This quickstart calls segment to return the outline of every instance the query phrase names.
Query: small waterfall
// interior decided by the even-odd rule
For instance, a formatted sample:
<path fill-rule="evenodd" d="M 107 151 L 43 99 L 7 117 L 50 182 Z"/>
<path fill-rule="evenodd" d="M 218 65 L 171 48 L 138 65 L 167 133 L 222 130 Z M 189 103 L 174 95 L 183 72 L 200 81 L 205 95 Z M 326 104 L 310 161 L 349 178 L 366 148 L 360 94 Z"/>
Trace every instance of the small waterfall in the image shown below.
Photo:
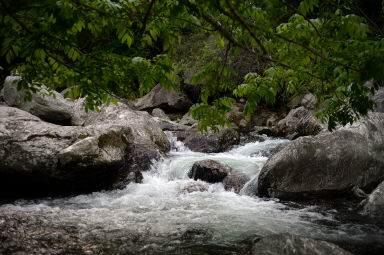
<path fill-rule="evenodd" d="M 122 253 L 127 254 L 205 253 L 210 246 L 216 253 L 222 249 L 223 253 L 230 251 L 235 247 L 243 248 L 252 243 L 253 238 L 273 233 L 291 233 L 326 240 L 338 240 L 344 242 L 364 243 L 368 240 L 383 240 L 384 233 L 373 227 L 339 222 L 334 218 L 335 211 L 323 210 L 313 206 L 291 206 L 272 199 L 265 199 L 254 196 L 255 182 L 249 181 L 239 195 L 225 190 L 222 183 L 210 184 L 189 179 L 187 173 L 195 161 L 213 159 L 230 166 L 234 173 L 243 173 L 252 179 L 257 176 L 274 148 L 288 143 L 287 140 L 267 138 L 263 141 L 247 143 L 224 153 L 200 153 L 189 150 L 170 133 L 166 133 L 173 147 L 167 156 L 153 164 L 151 170 L 143 173 L 144 179 L 142 184 L 130 184 L 123 190 L 96 192 L 91 194 L 57 199 L 45 199 L 37 201 L 19 201 L 13 204 L 0 206 L 0 228 L 10 235 L 9 239 L 22 250 L 25 242 L 31 243 L 32 248 L 25 253 L 41 253 L 32 245 L 48 239 L 52 245 L 70 253 L 76 248 L 82 253 L 86 253 L 87 249 L 95 249 L 94 254 L 101 250 L 106 254 Z M 204 187 L 201 192 L 182 192 L 190 184 L 196 187 Z M 13 230 L 19 228 L 24 233 L 21 237 L 17 232 L 13 235 Z"/>

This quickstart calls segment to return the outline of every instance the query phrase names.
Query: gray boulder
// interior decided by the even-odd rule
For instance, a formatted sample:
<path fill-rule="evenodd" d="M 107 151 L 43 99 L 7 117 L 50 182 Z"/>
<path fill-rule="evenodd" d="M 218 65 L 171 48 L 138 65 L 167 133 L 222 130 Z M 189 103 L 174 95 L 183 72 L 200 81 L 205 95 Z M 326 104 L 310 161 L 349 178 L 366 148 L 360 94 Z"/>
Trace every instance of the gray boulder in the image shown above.
<path fill-rule="evenodd" d="M 193 104 L 186 94 L 182 92 L 177 92 L 173 91 L 169 92 L 162 86 L 158 84 L 147 94 L 143 97 L 139 98 L 135 104 L 135 107 L 139 110 L 151 110 L 155 108 L 160 108 L 166 111 L 187 111 Z"/>
<path fill-rule="evenodd" d="M 171 120 L 170 119 L 165 113 L 162 109 L 158 108 L 154 108 L 156 109 L 153 109 L 151 115 L 154 117 L 156 117 L 167 120 Z"/>
<path fill-rule="evenodd" d="M 229 166 L 225 165 L 213 160 L 204 160 L 196 162 L 195 162 L 191 169 L 188 173 L 189 178 L 193 178 L 195 180 L 199 180 L 197 179 L 211 183 L 220 182 L 230 173 L 231 169 Z"/>
<path fill-rule="evenodd" d="M 234 191 L 235 193 L 239 193 L 240 191 L 244 186 L 250 179 L 251 178 L 242 173 L 231 173 L 223 180 L 225 190 L 230 191 Z"/>
<path fill-rule="evenodd" d="M 44 194 L 62 193 L 92 190 L 106 188 L 115 181 L 119 171 L 136 170 L 137 161 L 142 161 L 141 170 L 148 168 L 152 159 L 169 148 L 169 143 L 165 135 L 157 125 L 139 118 L 126 119 L 125 122 L 97 122 L 97 118 L 94 123 L 85 127 L 73 126 L 60 126 L 45 122 L 35 116 L 16 108 L 5 106 L 0 106 L 0 165 L 0 188 L 7 191 L 3 194 L 16 194 L 23 191 L 28 195 L 33 192 Z M 144 156 L 135 154 L 138 151 L 143 151 Z"/>
<path fill-rule="evenodd" d="M 70 125 L 71 121 L 71 106 L 69 102 L 59 93 L 55 91 L 49 92 L 45 86 L 41 86 L 40 91 L 32 95 L 32 101 L 26 101 L 24 100 L 26 93 L 21 91 L 17 91 L 17 82 L 22 78 L 19 76 L 8 76 L 4 83 L 4 100 L 8 106 L 15 107 L 21 109 L 41 118 L 49 122 L 61 124 Z"/>
<path fill-rule="evenodd" d="M 354 189 L 359 188 L 367 192 L 371 190 L 379 183 L 384 180 L 384 113 L 372 113 L 351 126 L 341 128 L 331 133 L 325 132 L 313 137 L 309 136 L 298 138 L 268 160 L 261 171 L 258 178 L 258 191 L 259 195 L 286 199 L 290 199 L 337 196 L 344 196 Z M 257 179 L 251 181 L 257 183 Z"/>
<path fill-rule="evenodd" d="M 315 135 L 319 134 L 323 130 L 325 130 L 326 126 L 319 121 L 315 119 L 312 112 L 308 111 L 305 107 L 301 106 L 290 111 L 286 117 L 278 122 L 277 127 L 277 135 L 287 137 L 285 138 L 294 139 L 300 136 Z"/>
<path fill-rule="evenodd" d="M 325 241 L 316 240 L 309 238 L 302 237 L 290 234 L 273 234 L 263 238 L 255 244 L 253 246 L 251 252 L 252 255 L 352 255 L 352 253 L 348 252 L 336 245 Z"/>
<path fill-rule="evenodd" d="M 363 201 L 362 202 L 360 206 L 362 207 L 361 213 L 364 215 L 367 215 L 371 217 L 380 218 L 380 219 L 384 218 L 384 182 L 382 182 L 382 183 L 378 185 L 374 191 L 368 196 L 368 198 Z"/>
<path fill-rule="evenodd" d="M 313 94 L 309 93 L 308 93 L 304 95 L 301 100 L 301 106 L 303 106 L 307 109 L 314 109 L 317 103 L 317 99 Z"/>
<path fill-rule="evenodd" d="M 172 121 L 168 119 L 158 118 L 159 117 L 154 117 L 153 120 L 158 123 L 159 127 L 160 126 L 163 131 L 185 131 L 190 129 L 190 127 L 185 125 L 180 124 L 176 122 Z"/>
<path fill-rule="evenodd" d="M 240 139 L 238 132 L 232 129 L 223 129 L 216 133 L 210 131 L 206 133 L 202 134 L 196 127 L 192 129 L 184 132 L 178 132 L 177 135 L 178 139 L 184 142 L 185 146 L 186 146 L 193 151 L 198 152 L 213 153 L 227 151 L 230 147 L 239 143 Z"/>
<path fill-rule="evenodd" d="M 384 87 L 382 87 L 376 92 L 372 99 L 375 101 L 376 105 L 373 111 L 380 112 L 384 113 Z"/>
<path fill-rule="evenodd" d="M 190 113 L 186 113 L 179 122 L 179 124 L 184 125 L 190 126 L 197 125 L 198 123 L 198 121 L 194 119 L 193 119 L 191 115 L 188 114 Z"/>

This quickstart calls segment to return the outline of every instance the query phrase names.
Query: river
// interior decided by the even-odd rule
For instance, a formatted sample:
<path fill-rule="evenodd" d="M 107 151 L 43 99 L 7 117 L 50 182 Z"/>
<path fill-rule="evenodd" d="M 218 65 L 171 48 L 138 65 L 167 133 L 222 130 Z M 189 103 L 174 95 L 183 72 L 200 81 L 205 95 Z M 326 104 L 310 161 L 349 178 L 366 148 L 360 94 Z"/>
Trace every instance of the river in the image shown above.
<path fill-rule="evenodd" d="M 213 184 L 199 183 L 208 186 L 208 191 L 186 193 L 182 188 L 193 182 L 186 174 L 196 160 L 211 159 L 227 164 L 236 172 L 245 174 L 252 178 L 257 175 L 267 160 L 266 155 L 277 146 L 287 144 L 288 140 L 265 138 L 245 143 L 227 152 L 210 154 L 193 152 L 187 149 L 169 133 L 168 135 L 172 143 L 172 149 L 165 158 L 153 163 L 151 170 L 143 173 L 144 179 L 142 184 L 129 184 L 124 190 L 105 191 L 65 198 L 48 198 L 36 200 L 19 200 L 13 203 L 0 206 L 0 230 L 1 236 L 0 253 L 9 254 L 16 252 L 43 254 L 244 254 L 255 240 L 266 235 L 274 233 L 290 233 L 333 242 L 362 254 L 380 254 L 384 249 L 384 229 L 366 220 L 361 220 L 348 205 L 337 208 L 309 203 L 305 205 L 292 202 L 282 202 L 276 199 L 260 198 L 243 191 L 238 194 L 231 191 L 226 191 L 221 183 Z M 341 216 L 347 213 L 351 211 L 351 217 Z"/>

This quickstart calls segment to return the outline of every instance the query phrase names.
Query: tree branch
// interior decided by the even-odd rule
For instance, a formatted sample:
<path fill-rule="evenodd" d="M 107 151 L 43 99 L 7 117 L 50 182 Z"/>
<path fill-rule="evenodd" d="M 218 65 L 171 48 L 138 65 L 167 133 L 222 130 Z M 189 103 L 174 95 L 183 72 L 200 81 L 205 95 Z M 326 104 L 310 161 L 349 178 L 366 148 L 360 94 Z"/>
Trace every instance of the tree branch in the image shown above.
<path fill-rule="evenodd" d="M 268 55 L 268 53 L 261 41 L 249 25 L 241 16 L 237 10 L 233 5 L 231 1 L 232 0 L 226 0 L 227 3 L 230 8 L 231 9 L 238 20 L 248 31 L 262 50 L 265 55 Z"/>

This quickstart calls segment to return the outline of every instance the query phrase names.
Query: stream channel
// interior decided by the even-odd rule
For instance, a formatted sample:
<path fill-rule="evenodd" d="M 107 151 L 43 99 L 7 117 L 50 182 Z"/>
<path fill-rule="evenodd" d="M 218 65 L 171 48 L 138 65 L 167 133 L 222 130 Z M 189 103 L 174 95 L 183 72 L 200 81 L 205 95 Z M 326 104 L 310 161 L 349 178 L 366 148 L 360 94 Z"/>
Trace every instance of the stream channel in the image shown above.
<path fill-rule="evenodd" d="M 242 172 L 251 178 L 256 177 L 268 158 L 264 156 L 279 145 L 288 144 L 289 140 L 265 138 L 245 142 L 227 152 L 207 154 L 189 151 L 168 132 L 173 148 L 164 159 L 153 163 L 151 170 L 143 173 L 144 179 L 142 184 L 129 184 L 124 190 L 105 191 L 65 198 L 48 198 L 36 200 L 20 200 L 0 206 L 0 254 L 197 254 L 247 254 L 253 242 L 266 235 L 276 233 L 289 233 L 333 242 L 357 254 L 384 254 L 384 227 L 355 213 L 354 203 L 341 202 L 325 203 L 305 203 L 283 202 L 276 199 L 268 199 L 250 195 L 242 190 L 239 194 L 225 190 L 222 183 L 210 184 L 196 181 L 209 187 L 205 192 L 186 192 L 182 189 L 194 181 L 188 178 L 187 174 L 194 162 L 205 159 L 212 159 L 227 164 L 236 172 Z"/>

